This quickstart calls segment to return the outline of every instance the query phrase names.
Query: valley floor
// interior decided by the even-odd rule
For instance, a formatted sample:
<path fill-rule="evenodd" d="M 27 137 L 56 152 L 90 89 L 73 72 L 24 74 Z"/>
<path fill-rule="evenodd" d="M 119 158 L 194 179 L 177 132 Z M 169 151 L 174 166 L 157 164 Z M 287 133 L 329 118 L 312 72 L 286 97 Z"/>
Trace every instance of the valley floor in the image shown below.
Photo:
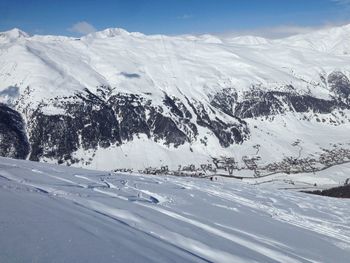
<path fill-rule="evenodd" d="M 165 176 L 152 176 L 113 174 L 39 163 L 0 158 L 0 262 L 261 262 L 349 262 L 350 250 L 350 200 L 331 198 L 292 191 L 278 190 L 272 185 L 250 185 L 240 181 L 213 181 L 202 179 Z"/>

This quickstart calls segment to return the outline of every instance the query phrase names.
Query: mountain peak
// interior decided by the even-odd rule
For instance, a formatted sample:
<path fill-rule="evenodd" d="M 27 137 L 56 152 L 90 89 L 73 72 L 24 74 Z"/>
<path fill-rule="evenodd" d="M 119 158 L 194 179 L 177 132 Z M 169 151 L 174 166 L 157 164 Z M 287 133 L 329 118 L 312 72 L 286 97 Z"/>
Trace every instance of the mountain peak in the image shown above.
<path fill-rule="evenodd" d="M 106 39 L 116 37 L 128 36 L 139 37 L 145 36 L 145 35 L 139 32 L 128 32 L 127 30 L 120 28 L 108 28 L 101 31 L 98 31 L 87 35 L 86 37 L 89 38 L 95 38 Z"/>
<path fill-rule="evenodd" d="M 113 37 L 120 36 L 130 35 L 131 34 L 127 31 L 121 28 L 107 28 L 107 29 L 100 31 L 89 34 L 90 35 L 99 38 L 109 38 Z"/>
<path fill-rule="evenodd" d="M 349 30 L 350 32 L 350 24 L 345 24 L 347 25 L 340 26 L 345 30 Z"/>
<path fill-rule="evenodd" d="M 25 32 L 17 28 L 14 28 L 8 31 L 2 32 L 1 31 L 0 36 L 1 36 L 6 38 L 10 40 L 14 40 L 15 39 L 29 37 L 29 35 Z"/>

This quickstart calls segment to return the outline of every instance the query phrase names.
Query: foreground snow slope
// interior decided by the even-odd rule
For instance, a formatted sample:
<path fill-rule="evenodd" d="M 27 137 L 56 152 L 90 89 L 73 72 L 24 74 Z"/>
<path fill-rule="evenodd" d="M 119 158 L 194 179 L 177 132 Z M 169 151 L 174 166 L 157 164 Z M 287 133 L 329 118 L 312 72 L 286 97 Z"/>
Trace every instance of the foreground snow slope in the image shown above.
<path fill-rule="evenodd" d="M 222 183 L 190 178 L 165 177 L 114 174 L 38 163 L 0 158 L 0 262 L 209 262 L 348 262 L 350 251 L 350 220 L 349 201 L 322 197 L 287 191 L 277 191 L 272 188 L 260 188 L 235 181 Z"/>

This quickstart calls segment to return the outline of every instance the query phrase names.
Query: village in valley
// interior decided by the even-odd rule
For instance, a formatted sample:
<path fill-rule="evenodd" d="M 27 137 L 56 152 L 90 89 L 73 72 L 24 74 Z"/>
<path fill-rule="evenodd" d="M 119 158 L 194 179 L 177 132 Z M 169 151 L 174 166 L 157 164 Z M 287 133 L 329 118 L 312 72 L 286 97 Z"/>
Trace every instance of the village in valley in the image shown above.
<path fill-rule="evenodd" d="M 183 166 L 179 165 L 177 170 L 172 170 L 166 165 L 159 167 L 148 167 L 142 170 L 135 171 L 132 169 L 117 169 L 112 172 L 149 174 L 150 175 L 169 175 L 185 177 L 193 177 L 204 178 L 212 180 L 216 180 L 221 177 L 244 180 L 256 180 L 262 178 L 268 178 L 274 175 L 279 174 L 293 175 L 309 173 L 314 174 L 332 167 L 350 162 L 350 148 L 345 144 L 333 144 L 328 148 L 321 148 L 320 152 L 307 156 L 303 156 L 303 149 L 301 140 L 297 140 L 291 144 L 296 150 L 298 156 L 289 156 L 285 157 L 280 161 L 266 163 L 259 154 L 261 147 L 259 144 L 254 145 L 255 154 L 248 156 L 243 156 L 240 161 L 232 157 L 223 156 L 218 158 L 212 156 L 212 163 L 202 164 L 198 166 L 192 164 Z M 350 175 L 342 184 L 346 185 L 350 183 Z M 288 183 L 294 184 L 292 180 Z"/>

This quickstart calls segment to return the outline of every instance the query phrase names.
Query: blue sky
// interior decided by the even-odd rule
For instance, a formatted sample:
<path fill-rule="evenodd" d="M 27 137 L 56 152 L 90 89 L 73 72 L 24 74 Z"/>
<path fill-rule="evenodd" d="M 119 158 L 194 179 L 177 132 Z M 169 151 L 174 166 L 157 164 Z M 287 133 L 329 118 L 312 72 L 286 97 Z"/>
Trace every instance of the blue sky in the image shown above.
<path fill-rule="evenodd" d="M 56 34 L 72 36 L 79 36 L 96 30 L 100 30 L 111 27 L 120 27 L 130 31 L 137 31 L 149 34 L 162 33 L 166 34 L 201 33 L 249 33 L 274 37 L 302 32 L 329 25 L 338 25 L 350 22 L 350 0 L 217 0 L 116 0 L 112 1 L 76 0 L 21 0 L 0 0 L 0 31 L 5 31 L 17 27 L 31 34 Z"/>

